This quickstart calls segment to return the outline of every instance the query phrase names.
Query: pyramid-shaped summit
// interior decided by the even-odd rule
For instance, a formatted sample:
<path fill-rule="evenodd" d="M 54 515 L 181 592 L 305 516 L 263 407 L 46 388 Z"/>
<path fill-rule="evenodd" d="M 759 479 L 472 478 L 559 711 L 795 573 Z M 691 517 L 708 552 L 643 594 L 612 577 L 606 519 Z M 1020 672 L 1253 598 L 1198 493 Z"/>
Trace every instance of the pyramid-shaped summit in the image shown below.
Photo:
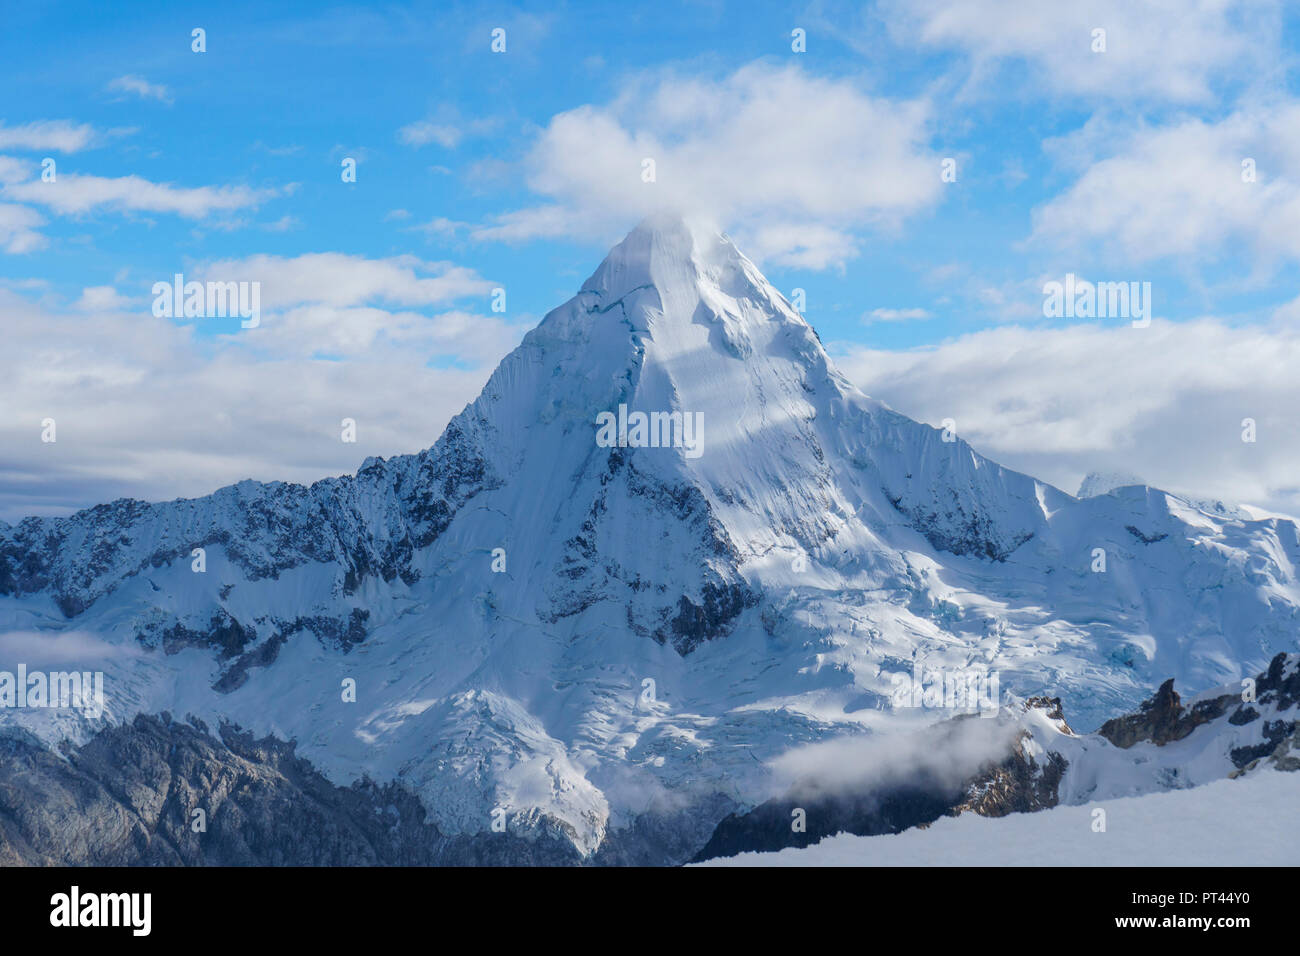
<path fill-rule="evenodd" d="M 772 758 L 798 744 L 859 733 L 891 714 L 896 678 L 914 667 L 996 670 L 1007 693 L 1063 697 L 1073 725 L 1087 729 L 1139 702 L 1169 676 L 1191 693 L 1264 670 L 1275 653 L 1292 646 L 1300 614 L 1300 538 L 1292 521 L 1227 518 L 1147 486 L 1080 500 L 982 457 L 963 441 L 870 400 L 836 372 L 812 329 L 725 236 L 658 216 L 634 228 L 575 295 L 530 331 L 433 447 L 415 455 L 370 460 L 354 475 L 303 485 L 243 482 L 200 499 L 153 504 L 125 501 L 0 529 L 0 631 L 91 632 L 107 645 L 103 716 L 9 710 L 5 722 L 49 746 L 86 741 L 105 725 L 163 711 L 298 741 L 299 753 L 334 781 L 396 781 L 416 795 L 436 830 L 451 841 L 488 832 L 494 808 L 507 807 L 512 835 L 580 857 L 625 851 L 640 814 L 703 802 L 715 810 L 669 827 L 695 852 L 723 813 L 766 799 Z M 340 701 L 342 680 L 355 681 L 356 703 Z M 193 549 L 205 550 L 206 571 L 194 573 Z"/>

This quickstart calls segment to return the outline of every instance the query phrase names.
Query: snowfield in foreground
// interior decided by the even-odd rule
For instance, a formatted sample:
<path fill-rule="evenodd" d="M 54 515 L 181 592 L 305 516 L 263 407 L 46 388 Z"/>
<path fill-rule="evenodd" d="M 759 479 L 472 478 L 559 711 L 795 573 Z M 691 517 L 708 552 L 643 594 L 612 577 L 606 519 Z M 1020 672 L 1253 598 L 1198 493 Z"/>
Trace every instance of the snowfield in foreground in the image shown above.
<path fill-rule="evenodd" d="M 1300 863 L 1300 775 L 1268 769 L 1236 779 L 1226 779 L 1190 790 L 1170 791 L 997 818 L 969 814 L 941 818 L 928 828 L 909 830 L 900 834 L 868 837 L 838 835 L 810 847 L 768 853 L 746 853 L 701 864 L 719 866 L 1030 866 L 1065 863 L 1081 866 L 1294 866 Z M 1105 811 L 1106 832 L 1094 832 L 1094 812 L 1098 807 Z"/>

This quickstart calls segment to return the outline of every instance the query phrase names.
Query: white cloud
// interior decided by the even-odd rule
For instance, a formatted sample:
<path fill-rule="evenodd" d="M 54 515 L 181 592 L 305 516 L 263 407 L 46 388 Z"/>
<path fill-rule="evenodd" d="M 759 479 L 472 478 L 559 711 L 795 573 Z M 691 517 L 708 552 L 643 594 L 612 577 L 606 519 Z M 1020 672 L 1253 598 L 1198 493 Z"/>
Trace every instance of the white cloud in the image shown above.
<path fill-rule="evenodd" d="M 45 237 L 34 230 L 46 221 L 37 213 L 28 207 L 15 204 L 0 203 L 0 246 L 5 252 L 13 254 L 23 254 L 43 247 L 46 243 Z"/>
<path fill-rule="evenodd" d="M 844 737 L 800 746 L 776 756 L 769 764 L 775 775 L 777 792 L 791 788 L 800 798 L 814 798 L 831 794 L 864 794 L 876 788 L 905 785 L 941 788 L 956 787 L 986 765 L 1004 758 L 1009 752 L 1017 732 L 1017 726 L 998 720 L 971 719 L 932 726 L 925 730 L 878 733 L 857 737 Z"/>
<path fill-rule="evenodd" d="M 65 120 L 47 120 L 28 123 L 20 126 L 6 126 L 0 121 L 0 149 L 13 149 L 33 151 L 54 151 L 66 153 L 76 152 L 94 145 L 98 137 L 92 127 L 86 124 L 78 124 Z"/>
<path fill-rule="evenodd" d="M 278 194 L 277 190 L 234 186 L 185 188 L 151 182 L 135 175 L 113 178 L 88 175 L 60 173 L 55 182 L 48 183 L 37 180 L 6 185 L 0 192 L 3 197 L 47 206 L 60 214 L 71 215 L 83 214 L 100 207 L 121 211 L 170 213 L 193 219 L 203 218 L 214 212 L 225 212 L 257 206 Z"/>
<path fill-rule="evenodd" d="M 130 300 L 120 295 L 113 286 L 97 286 L 84 288 L 80 297 L 73 307 L 81 311 L 101 312 L 127 309 L 132 304 Z"/>
<path fill-rule="evenodd" d="M 354 471 L 366 456 L 417 451 L 434 443 L 448 420 L 473 398 L 501 357 L 519 341 L 523 328 L 486 313 L 453 308 L 387 311 L 375 303 L 397 299 L 429 306 L 481 291 L 487 283 L 466 268 L 404 260 L 373 261 L 324 253 L 299 261 L 257 256 L 248 270 L 268 283 L 260 328 L 239 331 L 237 320 L 199 319 L 183 324 L 152 316 L 145 278 L 139 299 L 128 301 L 106 286 L 86 289 L 73 308 L 56 310 L 0 288 L 0 313 L 5 316 L 6 349 L 0 350 L 0 446 L 6 450 L 0 469 L 0 517 L 11 522 L 27 514 L 59 513 L 125 495 L 154 500 L 203 494 L 243 478 L 305 481 Z M 340 442 L 339 422 L 347 416 L 358 422 L 357 444 Z M 58 443 L 40 441 L 41 420 L 50 417 L 57 421 Z M 186 278 L 212 278 L 214 270 L 186 271 Z M 278 282 L 262 272 L 273 265 L 284 277 Z M 205 322 L 227 322 L 222 329 L 202 328 Z"/>
<path fill-rule="evenodd" d="M 372 307 L 338 307 L 315 303 L 292 308 L 263 317 L 261 325 L 255 332 L 239 332 L 252 347 L 271 350 L 280 355 L 350 357 L 364 355 L 380 346 L 393 346 L 411 349 L 423 354 L 453 357 L 474 366 L 502 358 L 502 342 L 518 340 L 521 330 L 496 316 L 454 310 L 431 315 L 407 311 L 392 312 Z"/>
<path fill-rule="evenodd" d="M 756 260 L 775 265 L 819 270 L 834 266 L 840 267 L 858 254 L 858 245 L 854 238 L 846 229 L 812 222 L 803 223 L 795 221 L 768 223 L 753 221 L 747 224 L 742 220 L 736 230 L 741 236 L 745 247 Z"/>
<path fill-rule="evenodd" d="M 634 80 L 607 106 L 584 106 L 555 115 L 530 147 L 522 165 L 528 187 L 547 202 L 502 216 L 472 233 L 475 238 L 512 241 L 551 236 L 573 236 L 605 241 L 626 230 L 630 222 L 659 209 L 676 208 L 721 220 L 757 258 L 812 268 L 840 266 L 856 252 L 852 231 L 861 227 L 893 227 L 908 215 L 935 203 L 940 196 L 939 158 L 927 150 L 929 106 L 921 101 L 898 102 L 871 96 L 849 81 L 816 78 L 794 67 L 780 68 L 760 63 L 748 65 L 718 82 L 659 73 Z M 645 159 L 654 160 L 655 182 L 643 181 Z"/>
<path fill-rule="evenodd" d="M 482 117 L 468 120 L 452 107 L 443 106 L 433 115 L 399 128 L 397 136 L 399 142 L 415 147 L 436 143 L 446 149 L 455 149 L 464 139 L 486 135 L 499 126 L 501 121 L 499 117 Z"/>
<path fill-rule="evenodd" d="M 0 156 L 0 185 L 21 182 L 31 177 L 36 164 L 12 157 Z"/>
<path fill-rule="evenodd" d="M 427 222 L 415 225 L 407 228 L 423 233 L 430 238 L 441 236 L 446 237 L 454 236 L 458 231 L 469 228 L 469 224 L 449 219 L 445 217 L 436 217 Z"/>
<path fill-rule="evenodd" d="M 1291 102 L 1237 112 L 1213 124 L 1193 118 L 1167 126 L 1144 127 L 1122 136 L 1105 121 L 1091 122 L 1076 134 L 1048 144 L 1049 150 L 1087 164 L 1074 185 L 1034 211 L 1032 240 L 1070 248 L 1093 243 L 1126 262 L 1145 262 L 1170 257 L 1205 260 L 1230 252 L 1244 252 L 1260 265 L 1300 259 L 1300 103 Z M 1243 182 L 1243 160 L 1254 160 L 1257 182 Z"/>
<path fill-rule="evenodd" d="M 523 330 L 496 315 L 480 314 L 453 308 L 432 314 L 413 310 L 439 308 L 476 297 L 484 307 L 495 284 L 471 269 L 444 262 L 426 262 L 409 255 L 378 260 L 335 253 L 313 253 L 290 258 L 263 255 L 202 264 L 186 272 L 186 279 L 259 282 L 262 314 L 260 328 L 235 332 L 233 340 L 242 346 L 280 355 L 351 357 L 365 355 L 381 347 L 399 347 L 415 354 L 456 359 L 473 365 L 500 359 L 503 343 L 517 341 Z"/>
<path fill-rule="evenodd" d="M 1294 373 L 1300 362 L 1299 300 L 1268 323 L 1237 328 L 1212 318 L 1176 324 L 1156 319 L 1147 329 L 1134 329 L 1128 323 L 1033 330 L 1018 326 L 998 327 L 953 339 L 935 347 L 899 352 L 849 347 L 836 363 L 859 387 L 908 415 L 935 424 L 953 417 L 960 435 L 993 459 L 1073 491 L 1090 471 L 1136 472 L 1158 487 L 1300 513 L 1300 378 Z M 1257 421 L 1258 442 L 1241 441 L 1242 419 Z"/>
<path fill-rule="evenodd" d="M 1029 70 L 1030 82 L 1018 84 L 1022 89 L 1049 91 L 1058 95 L 1112 98 L 1128 103 L 1136 99 L 1196 104 L 1213 98 L 1217 82 L 1240 75 L 1254 79 L 1279 64 L 1280 5 L 1270 0 L 1084 0 L 1066 3 L 1039 3 L 1020 0 L 887 0 L 880 12 L 899 45 L 921 44 L 963 52 L 970 60 L 969 88 L 981 88 L 1008 62 Z M 1093 30 L 1105 30 L 1105 52 L 1093 52 Z"/>
<path fill-rule="evenodd" d="M 262 224 L 261 228 L 266 231 L 271 232 L 287 232 L 300 227 L 301 223 L 296 217 L 286 214 L 277 220 Z"/>
<path fill-rule="evenodd" d="M 170 104 L 173 100 L 167 87 L 161 84 L 152 84 L 139 75 L 129 74 L 114 79 L 107 84 L 107 89 L 114 92 L 127 93 L 146 99 L 151 99 Z"/>
<path fill-rule="evenodd" d="M 21 663 L 33 668 L 49 665 L 69 665 L 85 667 L 113 659 L 139 656 L 142 652 L 134 646 L 110 643 L 90 632 L 74 630 L 57 632 L 15 631 L 0 633 L 0 666 L 11 668 Z"/>
<path fill-rule="evenodd" d="M 221 260 L 202 265 L 193 277 L 205 280 L 247 280 L 261 282 L 261 300 L 263 308 L 284 308 L 305 304 L 321 304 L 336 307 L 355 306 L 370 303 L 384 303 L 406 307 L 440 305 L 471 296 L 487 296 L 494 285 L 471 269 L 442 262 L 425 262 L 410 254 L 381 260 L 330 252 L 306 254 L 290 258 L 266 255 L 258 255 L 239 260 Z"/>

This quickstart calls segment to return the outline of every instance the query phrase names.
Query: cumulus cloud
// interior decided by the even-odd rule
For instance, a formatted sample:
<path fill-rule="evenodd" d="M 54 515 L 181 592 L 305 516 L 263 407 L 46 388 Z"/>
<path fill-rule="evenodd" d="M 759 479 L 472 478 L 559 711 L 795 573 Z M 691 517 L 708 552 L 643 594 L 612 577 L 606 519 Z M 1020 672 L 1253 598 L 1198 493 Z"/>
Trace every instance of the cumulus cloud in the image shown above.
<path fill-rule="evenodd" d="M 1154 320 L 1148 328 L 1095 324 L 1053 329 L 1004 326 L 980 331 L 920 350 L 888 351 L 849 346 L 836 362 L 860 388 L 912 417 L 938 425 L 944 418 L 954 418 L 960 435 L 993 459 L 1072 491 L 1089 471 L 1135 471 L 1155 486 L 1200 497 L 1212 497 L 1300 514 L 1300 429 L 1294 410 L 1300 407 L 1300 329 L 1300 301 L 1261 325 L 1237 326 L 1212 318 L 1180 323 Z M 1242 420 L 1256 420 L 1257 442 L 1242 442 Z"/>
<path fill-rule="evenodd" d="M 1034 211 L 1032 240 L 1074 249 L 1092 243 L 1124 261 L 1143 262 L 1172 257 L 1207 261 L 1229 252 L 1244 251 L 1259 264 L 1300 261 L 1300 143 L 1300 103 L 1288 102 L 1236 112 L 1215 123 L 1193 118 L 1169 125 L 1121 131 L 1102 119 L 1092 121 L 1075 134 L 1047 144 L 1049 150 L 1087 164 L 1081 176 L 1069 188 Z"/>
<path fill-rule="evenodd" d="M 486 295 L 481 313 L 459 300 L 478 295 L 490 284 L 470 270 L 450 265 L 321 254 L 290 259 L 262 257 L 186 269 L 186 280 L 249 277 L 265 282 L 262 322 L 256 329 L 238 330 L 238 319 L 194 319 L 184 324 L 152 316 L 147 281 L 137 294 L 119 295 L 116 288 L 92 287 L 70 308 L 58 309 L 0 288 L 0 314 L 5 315 L 6 349 L 0 351 L 0 445 L 6 451 L 0 470 L 1 519 L 14 521 L 28 514 L 57 514 L 120 496 L 154 499 L 199 495 L 244 478 L 305 481 L 354 471 L 366 456 L 418 451 L 436 441 L 447 421 L 473 398 L 501 357 L 518 342 L 524 329 L 488 312 Z M 39 439 L 44 418 L 56 419 L 58 441 L 49 445 Z M 357 421 L 357 443 L 340 442 L 341 419 Z"/>
<path fill-rule="evenodd" d="M 97 286 L 84 288 L 78 300 L 73 304 L 73 308 L 83 311 L 106 311 L 127 309 L 131 304 L 128 299 L 118 294 L 117 290 L 112 286 Z"/>
<path fill-rule="evenodd" d="M 0 156 L 0 185 L 11 183 L 21 182 L 31 177 L 36 164 L 12 157 Z"/>
<path fill-rule="evenodd" d="M 896 226 L 905 216 L 936 203 L 940 194 L 939 158 L 927 149 L 930 109 L 924 101 L 896 101 L 870 95 L 848 80 L 821 79 L 796 68 L 758 64 L 749 65 L 718 81 L 660 73 L 635 78 L 609 105 L 584 106 L 555 115 L 530 146 L 522 163 L 526 184 L 546 202 L 502 215 L 471 233 L 475 238 L 513 241 L 564 235 L 607 241 L 641 216 L 667 207 L 722 220 L 758 259 L 811 268 L 841 266 L 856 253 L 853 229 Z M 647 160 L 654 161 L 654 182 L 648 182 Z"/>
<path fill-rule="evenodd" d="M 17 254 L 27 253 L 43 247 L 46 243 L 45 237 L 35 230 L 46 222 L 38 213 L 28 207 L 16 204 L 0 203 L 0 246 L 6 253 Z"/>
<path fill-rule="evenodd" d="M 1277 38 L 1281 35 L 1280 5 L 1272 0 L 1099 0 L 1064 3 L 1028 3 L 1023 0 L 888 0 L 880 10 L 896 43 L 922 44 L 963 53 L 969 61 L 968 89 L 981 89 L 1007 64 L 1026 68 L 1032 80 L 1021 88 L 1060 95 L 1200 104 L 1213 98 L 1217 84 L 1241 73 L 1254 78 L 1279 63 Z M 1105 52 L 1093 52 L 1094 30 L 1105 30 Z"/>

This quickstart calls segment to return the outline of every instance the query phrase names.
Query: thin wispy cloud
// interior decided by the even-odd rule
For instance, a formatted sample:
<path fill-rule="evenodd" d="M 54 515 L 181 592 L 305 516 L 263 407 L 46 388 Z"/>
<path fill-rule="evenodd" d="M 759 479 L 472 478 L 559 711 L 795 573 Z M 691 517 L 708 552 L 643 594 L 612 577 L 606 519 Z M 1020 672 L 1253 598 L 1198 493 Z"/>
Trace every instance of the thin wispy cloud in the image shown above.
<path fill-rule="evenodd" d="M 1279 61 L 1280 5 L 1270 0 L 1158 0 L 1141 3 L 1102 0 L 1065 4 L 1022 3 L 1017 0 L 887 0 L 879 10 L 896 42 L 959 52 L 964 61 L 956 76 L 967 93 L 988 97 L 1005 95 L 1010 85 L 1001 71 L 1012 66 L 1028 70 L 1034 82 L 1011 90 L 1017 97 L 1045 92 L 1060 97 L 1083 97 L 1132 103 L 1202 104 L 1213 100 L 1217 88 L 1227 82 L 1250 86 L 1259 72 Z"/>
<path fill-rule="evenodd" d="M 109 177 L 71 173 L 59 175 L 55 182 L 32 181 L 5 185 L 0 192 L 1 197 L 44 206 L 62 215 L 79 215 L 102 209 L 114 211 L 167 213 L 198 220 L 216 212 L 227 212 L 256 207 L 281 193 L 279 189 L 257 189 L 246 186 L 217 186 L 183 187 L 149 181 L 139 176 Z"/>
<path fill-rule="evenodd" d="M 66 120 L 42 120 L 19 125 L 6 125 L 0 121 L 0 149 L 73 153 L 89 148 L 97 143 L 99 136 L 90 125 Z"/>
<path fill-rule="evenodd" d="M 423 121 L 418 121 L 401 128 L 398 133 L 398 140 L 406 145 L 419 146 L 435 143 L 449 149 L 453 148 L 461 141 L 463 134 L 461 130 L 452 126 Z"/>
<path fill-rule="evenodd" d="M 161 84 L 151 83 L 139 75 L 129 74 L 114 79 L 107 84 L 107 89 L 111 92 L 133 96 L 141 99 L 152 100 L 168 104 L 174 102 L 167 87 Z"/>
<path fill-rule="evenodd" d="M 868 313 L 862 321 L 869 323 L 882 322 L 894 322 L 917 321 L 931 318 L 931 314 L 928 310 L 921 308 L 877 308 Z"/>

